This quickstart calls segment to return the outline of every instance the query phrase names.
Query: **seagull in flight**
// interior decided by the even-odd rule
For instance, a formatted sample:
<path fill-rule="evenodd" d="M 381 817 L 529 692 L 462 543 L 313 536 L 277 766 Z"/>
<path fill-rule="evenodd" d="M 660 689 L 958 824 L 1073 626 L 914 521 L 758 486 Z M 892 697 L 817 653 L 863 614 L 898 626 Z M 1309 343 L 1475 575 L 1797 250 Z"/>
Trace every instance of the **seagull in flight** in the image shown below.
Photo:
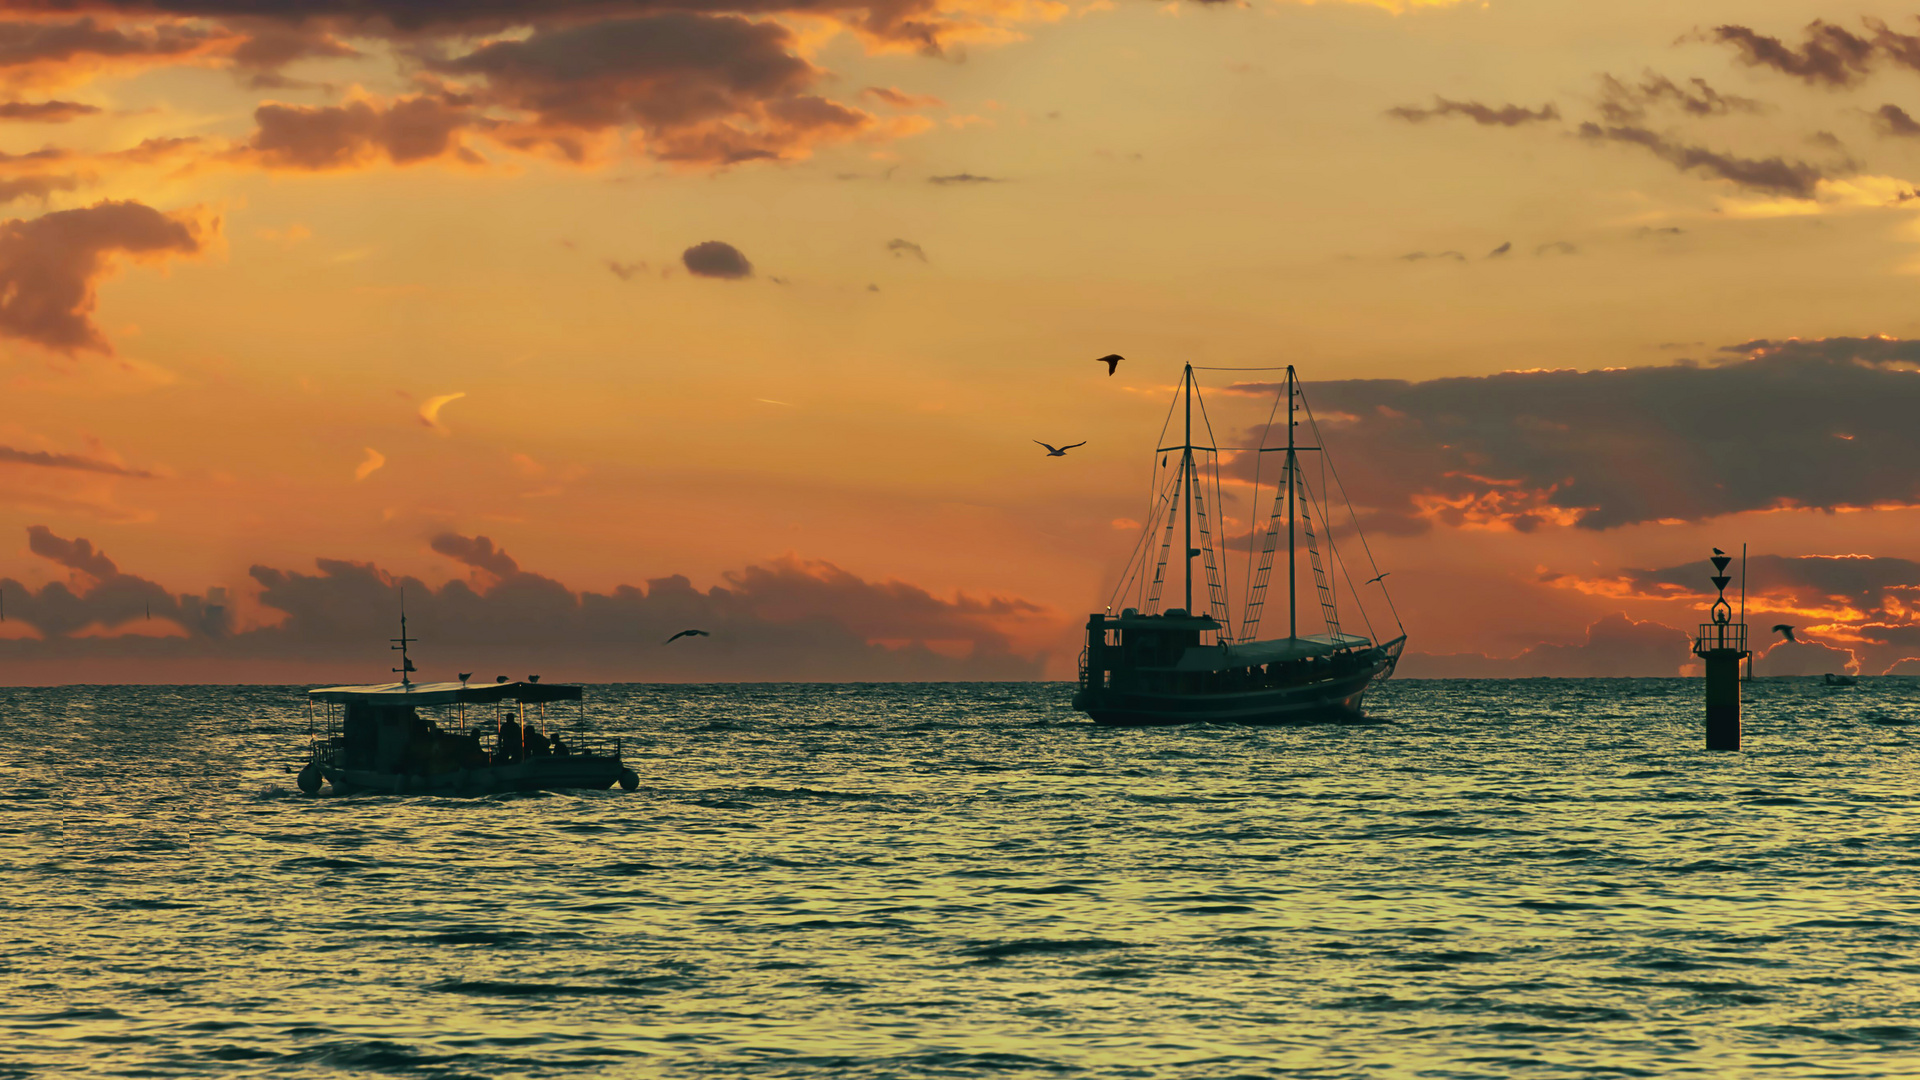
<path fill-rule="evenodd" d="M 704 637 L 710 636 L 709 632 L 697 629 L 688 629 L 677 633 L 668 639 L 662 644 L 669 644 L 678 639 L 691 636 Z"/>
<path fill-rule="evenodd" d="M 1048 452 L 1047 456 L 1052 457 L 1064 457 L 1067 451 L 1087 444 L 1083 442 L 1057 448 L 1049 444 L 1037 440 L 1033 440 L 1039 445 L 1043 446 Z"/>
<path fill-rule="evenodd" d="M 1365 584 L 1371 584 L 1382 581 L 1385 577 L 1390 576 L 1390 572 L 1386 572 L 1380 574 L 1377 576 L 1368 580 Z"/>
<path fill-rule="evenodd" d="M 1124 359 L 1120 354 L 1110 354 L 1097 359 L 1096 362 L 1106 363 L 1110 369 L 1108 373 L 1110 377 L 1115 373 L 1118 363 Z"/>
<path fill-rule="evenodd" d="M 1797 642 L 1794 632 L 1795 627 L 1787 624 L 1777 624 L 1772 627 L 1772 631 L 1780 633 L 1784 635 L 1786 641 L 1791 642 Z"/>

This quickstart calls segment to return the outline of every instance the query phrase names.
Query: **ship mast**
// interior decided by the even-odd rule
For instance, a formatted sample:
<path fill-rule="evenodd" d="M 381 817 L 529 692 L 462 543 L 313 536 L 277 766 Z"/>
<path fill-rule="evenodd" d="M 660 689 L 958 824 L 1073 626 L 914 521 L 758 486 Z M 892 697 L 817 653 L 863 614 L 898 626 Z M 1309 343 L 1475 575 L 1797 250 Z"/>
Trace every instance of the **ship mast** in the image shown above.
<path fill-rule="evenodd" d="M 1185 608 L 1190 617 L 1193 613 L 1192 559 L 1194 552 L 1192 545 L 1193 467 L 1192 424 L 1192 365 L 1187 363 L 1184 370 L 1183 385 L 1185 397 L 1185 428 L 1183 441 L 1182 482 L 1184 493 L 1183 513 L 1184 527 L 1184 554 Z"/>
<path fill-rule="evenodd" d="M 1288 440 L 1285 470 L 1287 493 L 1289 634 L 1289 640 L 1297 638 L 1297 630 L 1295 508 L 1297 481 L 1297 449 L 1295 443 L 1295 370 L 1292 364 L 1287 366 L 1287 402 L 1288 406 L 1287 429 Z"/>

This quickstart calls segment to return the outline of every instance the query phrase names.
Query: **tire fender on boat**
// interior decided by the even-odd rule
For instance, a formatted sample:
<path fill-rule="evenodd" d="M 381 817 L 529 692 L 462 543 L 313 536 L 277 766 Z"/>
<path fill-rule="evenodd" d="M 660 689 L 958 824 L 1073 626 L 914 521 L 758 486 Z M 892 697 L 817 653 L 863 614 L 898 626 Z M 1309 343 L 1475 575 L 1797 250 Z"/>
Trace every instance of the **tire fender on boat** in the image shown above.
<path fill-rule="evenodd" d="M 639 781 L 637 774 L 629 769 L 623 769 L 618 778 L 619 785 L 623 790 L 631 792 L 637 789 Z"/>
<path fill-rule="evenodd" d="M 308 795 L 314 795 L 318 793 L 322 780 L 322 775 L 317 765 L 309 763 L 297 774 L 297 785 L 302 792 Z"/>

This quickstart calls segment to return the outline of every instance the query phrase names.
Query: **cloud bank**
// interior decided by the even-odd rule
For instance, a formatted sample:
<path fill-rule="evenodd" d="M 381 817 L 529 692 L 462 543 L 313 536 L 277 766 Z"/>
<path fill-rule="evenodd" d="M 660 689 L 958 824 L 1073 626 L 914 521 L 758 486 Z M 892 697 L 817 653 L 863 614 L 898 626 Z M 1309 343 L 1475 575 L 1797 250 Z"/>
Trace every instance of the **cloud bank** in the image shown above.
<path fill-rule="evenodd" d="M 423 640 L 412 653 L 424 679 L 452 678 L 457 671 L 599 681 L 794 681 L 1025 680 L 1041 678 L 1048 655 L 1029 643 L 1057 636 L 1063 625 L 1052 612 L 1014 597 L 937 596 L 907 582 L 866 580 L 829 563 L 786 557 L 728 574 L 724 584 L 702 591 L 677 574 L 603 593 L 575 590 L 525 568 L 487 537 L 448 533 L 432 538 L 431 548 L 470 571 L 470 577 L 437 586 L 360 562 L 320 558 L 313 573 L 256 565 L 249 571 L 264 620 L 239 628 L 222 592 L 182 596 L 123 570 L 93 544 L 37 526 L 28 532 L 31 552 L 70 571 L 70 580 L 32 589 L 13 579 L 1 580 L 7 619 L 31 627 L 34 635 L 0 640 L 0 677 L 12 682 L 83 681 L 387 681 L 388 647 L 404 589 L 410 630 Z M 708 630 L 712 637 L 662 646 L 667 637 L 688 627 Z"/>

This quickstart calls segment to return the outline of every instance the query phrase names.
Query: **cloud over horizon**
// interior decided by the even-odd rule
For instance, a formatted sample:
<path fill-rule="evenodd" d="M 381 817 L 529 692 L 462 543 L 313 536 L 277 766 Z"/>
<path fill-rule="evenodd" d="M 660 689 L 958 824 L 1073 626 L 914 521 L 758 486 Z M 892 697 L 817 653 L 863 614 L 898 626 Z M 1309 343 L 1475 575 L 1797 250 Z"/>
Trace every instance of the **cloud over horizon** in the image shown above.
<path fill-rule="evenodd" d="M 37 664 L 58 672 L 94 671 L 106 682 L 129 661 L 195 674 L 237 664 L 287 680 L 387 681 L 389 639 L 404 588 L 410 630 L 423 640 L 413 651 L 423 679 L 451 679 L 456 669 L 599 681 L 770 681 L 1029 680 L 1042 677 L 1048 654 L 1031 643 L 1057 633 L 1061 620 L 1046 608 L 1012 597 L 937 596 L 908 582 L 866 580 L 826 562 L 784 557 L 725 574 L 724 584 L 702 591 L 677 574 L 602 593 L 575 591 L 549 577 L 527 571 L 486 536 L 435 535 L 430 548 L 481 575 L 438 586 L 351 560 L 317 558 L 315 574 L 257 565 L 250 570 L 263 620 L 237 630 L 223 594 L 179 595 L 121 569 L 85 538 L 65 538 L 37 525 L 29 533 L 30 551 L 73 572 L 73 580 L 32 589 L 13 579 L 1 580 L 8 618 L 33 626 L 39 636 L 0 640 L 0 674 L 33 682 Z M 662 648 L 665 638 L 687 627 L 709 630 L 713 637 Z"/>

